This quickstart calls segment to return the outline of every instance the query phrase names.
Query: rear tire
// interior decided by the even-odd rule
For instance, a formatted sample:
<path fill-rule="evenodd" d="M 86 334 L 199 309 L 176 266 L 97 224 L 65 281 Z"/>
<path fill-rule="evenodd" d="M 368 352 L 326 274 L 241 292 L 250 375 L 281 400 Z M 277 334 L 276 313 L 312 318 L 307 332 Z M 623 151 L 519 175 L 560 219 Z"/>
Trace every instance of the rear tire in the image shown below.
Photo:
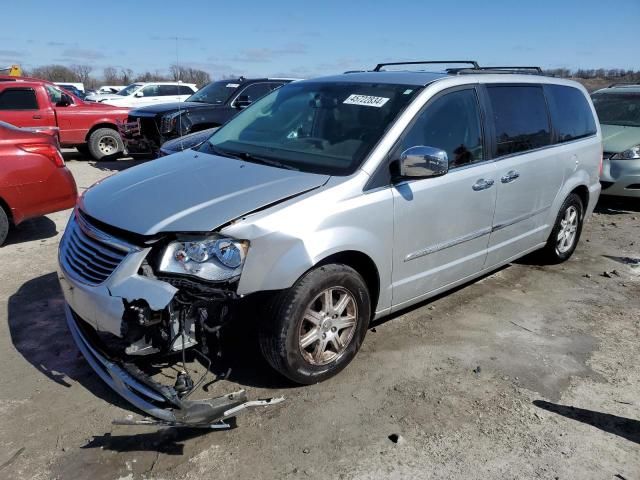
<path fill-rule="evenodd" d="M 117 131 L 110 128 L 100 128 L 91 133 L 88 142 L 88 148 L 91 155 L 95 160 L 114 160 L 121 156 L 124 150 L 124 144 Z"/>
<path fill-rule="evenodd" d="M 7 238 L 10 226 L 10 222 L 7 214 L 2 206 L 0 206 L 0 246 L 2 246 Z"/>
<path fill-rule="evenodd" d="M 367 330 L 371 313 L 369 292 L 363 278 L 353 269 L 343 264 L 328 264 L 310 271 L 297 281 L 294 286 L 278 295 L 273 300 L 268 317 L 263 322 L 259 336 L 260 346 L 264 357 L 277 372 L 299 384 L 314 384 L 325 380 L 335 375 L 348 365 L 358 352 Z"/>
<path fill-rule="evenodd" d="M 572 193 L 564 201 L 560 209 L 553 228 L 545 246 L 541 251 L 541 257 L 544 262 L 550 264 L 556 264 L 568 260 L 576 249 L 581 234 L 584 217 L 584 207 L 581 198 L 576 194 Z"/>

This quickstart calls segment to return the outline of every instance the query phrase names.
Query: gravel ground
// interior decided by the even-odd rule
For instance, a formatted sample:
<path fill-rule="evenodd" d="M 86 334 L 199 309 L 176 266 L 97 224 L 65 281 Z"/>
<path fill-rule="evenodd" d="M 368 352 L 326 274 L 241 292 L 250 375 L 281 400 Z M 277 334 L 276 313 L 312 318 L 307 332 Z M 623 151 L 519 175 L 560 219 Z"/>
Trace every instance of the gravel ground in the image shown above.
<path fill-rule="evenodd" d="M 251 398 L 285 394 L 286 402 L 272 408 L 252 411 L 237 418 L 238 428 L 220 432 L 163 428 L 112 426 L 111 421 L 131 413 L 127 405 L 101 383 L 76 350 L 64 322 L 61 295 L 55 271 L 57 245 L 70 211 L 30 221 L 13 232 L 0 252 L 0 364 L 0 479 L 90 479 L 307 478 L 377 478 L 640 479 L 640 374 L 636 366 L 640 353 L 640 202 L 603 200 L 585 229 L 578 250 L 567 263 L 550 267 L 523 260 L 454 291 L 372 326 L 357 359 L 335 379 L 311 387 L 291 387 L 264 366 L 252 342 L 232 340 L 236 354 L 226 360 L 233 369 L 229 379 L 210 385 L 204 396 L 246 387 Z M 94 164 L 69 151 L 65 154 L 80 189 L 136 163 L 128 160 Z"/>

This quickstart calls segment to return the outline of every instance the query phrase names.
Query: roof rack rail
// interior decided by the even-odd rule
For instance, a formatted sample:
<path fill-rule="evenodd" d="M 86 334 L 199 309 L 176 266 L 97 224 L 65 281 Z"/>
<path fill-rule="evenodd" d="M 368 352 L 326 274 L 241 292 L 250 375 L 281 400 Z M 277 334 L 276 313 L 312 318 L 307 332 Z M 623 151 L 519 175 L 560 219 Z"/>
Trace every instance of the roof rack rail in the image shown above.
<path fill-rule="evenodd" d="M 472 60 L 452 60 L 454 61 L 447 60 L 444 61 L 419 61 L 401 62 L 381 63 L 377 64 L 373 71 L 377 72 L 381 71 L 382 67 L 388 66 L 401 65 L 409 65 L 432 64 L 466 64 L 471 65 L 475 70 L 480 68 L 477 62 Z"/>
<path fill-rule="evenodd" d="M 540 67 L 530 66 L 515 66 L 511 67 L 501 66 L 494 66 L 490 67 L 466 68 L 452 69 L 448 69 L 447 73 L 459 75 L 464 74 L 485 73 L 489 74 L 494 73 L 518 73 L 523 74 L 544 75 L 544 73 Z"/>
<path fill-rule="evenodd" d="M 607 88 L 610 88 L 618 86 L 640 86 L 640 82 L 619 82 L 615 83 L 609 84 Z"/>

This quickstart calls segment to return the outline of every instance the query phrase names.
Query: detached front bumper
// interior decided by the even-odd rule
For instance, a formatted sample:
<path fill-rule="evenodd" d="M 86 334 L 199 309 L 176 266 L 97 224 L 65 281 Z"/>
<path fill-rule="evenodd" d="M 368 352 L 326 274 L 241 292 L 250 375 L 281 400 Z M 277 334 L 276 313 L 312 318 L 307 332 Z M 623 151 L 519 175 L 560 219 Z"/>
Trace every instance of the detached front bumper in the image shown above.
<path fill-rule="evenodd" d="M 640 198 L 640 160 L 617 160 L 605 159 L 603 162 L 603 172 L 601 176 L 602 191 L 602 195 L 633 197 Z"/>
<path fill-rule="evenodd" d="M 235 415 L 247 407 L 271 404 L 278 401 L 249 402 L 244 390 L 211 399 L 190 401 L 180 399 L 172 387 L 157 384 L 140 372 L 134 367 L 109 358 L 90 341 L 77 316 L 66 304 L 65 311 L 67 323 L 76 344 L 85 358 L 93 369 L 106 384 L 133 405 L 139 409 L 169 425 L 211 428 L 220 422 Z"/>

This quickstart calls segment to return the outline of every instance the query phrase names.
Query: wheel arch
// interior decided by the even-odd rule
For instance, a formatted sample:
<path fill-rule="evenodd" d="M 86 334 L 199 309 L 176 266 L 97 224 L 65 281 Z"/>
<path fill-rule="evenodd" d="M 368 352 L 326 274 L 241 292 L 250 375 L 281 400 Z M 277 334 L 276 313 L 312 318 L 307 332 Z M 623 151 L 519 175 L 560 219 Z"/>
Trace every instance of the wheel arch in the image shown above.
<path fill-rule="evenodd" d="M 587 210 L 589 203 L 589 188 L 585 185 L 578 185 L 569 193 L 574 193 L 579 196 L 583 204 L 583 216 Z"/>
<path fill-rule="evenodd" d="M 1 197 L 0 198 L 0 208 L 4 211 L 7 216 L 9 220 L 10 224 L 14 225 L 14 218 L 12 209 L 10 208 L 8 203 Z"/>
<path fill-rule="evenodd" d="M 353 250 L 346 250 L 330 254 L 323 258 L 314 265 L 312 269 L 328 264 L 337 263 L 346 265 L 354 269 L 362 276 L 369 291 L 371 302 L 371 311 L 374 312 L 378 303 L 380 292 L 380 276 L 377 266 L 371 257 L 361 251 Z"/>
<path fill-rule="evenodd" d="M 88 142 L 90 137 L 92 133 L 101 128 L 108 128 L 113 130 L 117 133 L 119 134 L 118 131 L 117 127 L 114 123 L 104 122 L 99 122 L 101 123 L 97 123 L 90 128 L 87 133 L 85 137 L 85 143 Z"/>

